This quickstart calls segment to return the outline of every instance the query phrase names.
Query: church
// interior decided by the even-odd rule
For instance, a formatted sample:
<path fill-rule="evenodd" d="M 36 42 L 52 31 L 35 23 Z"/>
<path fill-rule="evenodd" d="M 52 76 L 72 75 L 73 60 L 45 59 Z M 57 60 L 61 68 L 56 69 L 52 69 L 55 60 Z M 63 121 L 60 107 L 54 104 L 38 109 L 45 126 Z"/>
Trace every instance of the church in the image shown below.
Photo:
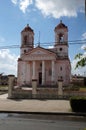
<path fill-rule="evenodd" d="M 51 48 L 44 48 L 39 45 L 36 48 L 34 45 L 34 31 L 28 24 L 21 32 L 21 43 L 20 52 L 20 56 L 18 59 L 18 68 L 17 77 L 18 77 L 17 81 L 17 85 L 20 86 L 26 85 L 27 86 L 32 84 L 32 80 L 33 80 L 37 81 L 37 85 L 44 86 L 50 85 L 54 85 L 58 84 L 58 80 L 62 80 L 63 82 L 63 86 L 68 86 L 70 82 L 71 74 L 71 66 L 68 51 L 68 28 L 61 20 L 59 24 L 55 27 L 54 31 L 55 35 L 55 42 L 53 47 Z"/>

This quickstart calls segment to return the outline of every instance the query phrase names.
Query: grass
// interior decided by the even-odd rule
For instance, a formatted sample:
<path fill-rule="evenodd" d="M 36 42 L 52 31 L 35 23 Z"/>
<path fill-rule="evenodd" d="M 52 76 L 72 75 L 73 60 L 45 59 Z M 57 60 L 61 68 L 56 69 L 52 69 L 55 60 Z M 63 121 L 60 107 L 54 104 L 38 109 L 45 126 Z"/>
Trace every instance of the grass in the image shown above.
<path fill-rule="evenodd" d="M 0 91 L 4 91 L 8 90 L 8 85 L 0 85 Z"/>
<path fill-rule="evenodd" d="M 81 91 L 86 92 L 86 87 L 80 87 L 79 91 Z"/>
<path fill-rule="evenodd" d="M 7 85 L 0 85 L 0 88 L 4 87 L 2 88 L 7 87 L 9 86 Z"/>
<path fill-rule="evenodd" d="M 0 95 L 4 94 L 8 92 L 8 85 L 0 85 Z"/>

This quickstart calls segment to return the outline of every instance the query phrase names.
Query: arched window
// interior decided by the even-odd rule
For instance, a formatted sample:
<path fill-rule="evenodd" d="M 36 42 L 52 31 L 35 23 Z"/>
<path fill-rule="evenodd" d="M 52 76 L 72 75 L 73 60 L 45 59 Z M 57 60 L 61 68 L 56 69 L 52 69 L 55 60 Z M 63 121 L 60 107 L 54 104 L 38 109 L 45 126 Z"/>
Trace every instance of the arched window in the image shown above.
<path fill-rule="evenodd" d="M 60 48 L 58 49 L 61 51 L 64 49 Z"/>
<path fill-rule="evenodd" d="M 24 42 L 26 45 L 27 41 L 27 36 L 24 36 Z"/>
<path fill-rule="evenodd" d="M 26 53 L 26 50 L 24 50 L 24 53 Z"/>
<path fill-rule="evenodd" d="M 59 34 L 59 41 L 61 44 L 64 40 L 63 36 L 65 36 L 63 34 Z"/>
<path fill-rule="evenodd" d="M 62 69 L 62 65 L 60 68 L 60 71 L 62 71 L 63 67 Z"/>

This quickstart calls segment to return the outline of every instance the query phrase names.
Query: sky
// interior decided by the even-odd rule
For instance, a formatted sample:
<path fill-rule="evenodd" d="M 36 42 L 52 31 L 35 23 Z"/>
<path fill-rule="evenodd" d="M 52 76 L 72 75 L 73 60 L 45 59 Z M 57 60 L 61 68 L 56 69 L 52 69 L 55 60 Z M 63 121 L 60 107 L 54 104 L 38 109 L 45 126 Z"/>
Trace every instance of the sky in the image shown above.
<path fill-rule="evenodd" d="M 77 53 L 83 53 L 83 56 L 86 56 L 86 52 L 82 49 L 86 46 L 86 26 L 85 7 L 85 0 L 1 0 L 0 3 L 0 73 L 7 74 L 12 74 L 17 75 L 17 60 L 20 54 L 20 48 L 10 48 L 15 45 L 21 46 L 21 32 L 27 24 L 34 30 L 35 35 L 34 44 L 38 45 L 39 39 L 39 31 L 40 33 L 40 46 L 45 47 L 47 47 L 52 46 L 55 41 L 55 37 L 54 28 L 60 23 L 60 19 L 67 27 L 68 25 L 68 31 L 69 51 L 69 57 L 71 62 L 72 70 L 72 74 L 76 74 L 85 75 L 86 77 L 86 67 L 77 69 L 75 71 L 75 65 L 77 61 L 74 58 Z M 77 40 L 81 44 L 75 44 Z M 73 41 L 73 45 L 72 43 L 70 44 L 71 41 Z M 46 45 L 43 44 L 46 43 Z"/>

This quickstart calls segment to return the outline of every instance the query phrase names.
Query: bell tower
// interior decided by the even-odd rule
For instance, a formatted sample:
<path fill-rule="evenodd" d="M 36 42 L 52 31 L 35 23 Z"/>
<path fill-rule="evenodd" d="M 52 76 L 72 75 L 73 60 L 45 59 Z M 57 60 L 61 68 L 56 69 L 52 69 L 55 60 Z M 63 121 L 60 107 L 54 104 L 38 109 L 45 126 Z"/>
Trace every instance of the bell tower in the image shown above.
<path fill-rule="evenodd" d="M 65 44 L 63 43 L 67 44 L 68 42 L 68 29 L 66 25 L 62 23 L 62 20 L 60 20 L 60 24 L 59 24 L 56 26 L 54 32 L 55 30 L 55 46 L 59 44 Z"/>
<path fill-rule="evenodd" d="M 55 43 L 54 47 L 56 51 L 57 49 L 57 52 L 58 54 L 64 56 L 62 55 L 67 56 L 68 56 L 68 27 L 64 24 L 62 23 L 62 19 L 59 24 L 56 26 L 54 30 L 55 34 Z"/>
<path fill-rule="evenodd" d="M 34 47 L 34 31 L 33 30 L 29 25 L 28 23 L 27 25 L 21 32 L 21 55 L 26 53 Z"/>

